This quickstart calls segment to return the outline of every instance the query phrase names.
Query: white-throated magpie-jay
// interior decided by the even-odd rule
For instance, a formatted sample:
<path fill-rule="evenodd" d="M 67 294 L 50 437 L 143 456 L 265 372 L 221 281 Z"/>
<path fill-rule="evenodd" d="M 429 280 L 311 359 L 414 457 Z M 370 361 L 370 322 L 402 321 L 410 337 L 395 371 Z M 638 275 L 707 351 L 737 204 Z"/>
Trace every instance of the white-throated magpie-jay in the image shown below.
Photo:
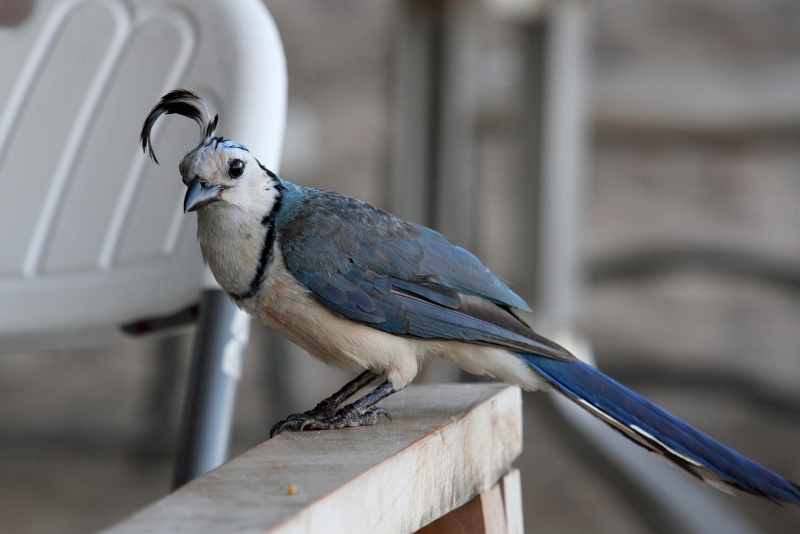
<path fill-rule="evenodd" d="M 386 411 L 375 404 L 408 385 L 426 359 L 436 355 L 451 360 L 470 373 L 493 376 L 528 391 L 550 386 L 633 441 L 659 455 L 690 474 L 720 489 L 735 488 L 773 500 L 800 504 L 800 486 L 729 449 L 576 358 L 564 348 L 535 333 L 513 310 L 530 308 L 474 256 L 435 231 L 403 221 L 373 206 L 334 192 L 294 185 L 271 173 L 241 144 L 213 136 L 217 123 L 197 94 L 177 89 L 164 96 L 147 117 L 141 135 L 142 145 L 156 161 L 150 138 L 152 126 L 161 114 L 178 114 L 194 119 L 202 129 L 202 142 L 183 157 L 178 169 L 187 188 L 184 211 L 197 211 L 200 250 L 217 281 L 239 307 L 257 317 L 325 363 L 364 372 L 312 410 L 277 423 L 272 431 L 337 428 L 374 424 Z M 353 403 L 340 407 L 347 398 L 383 374 L 386 382 Z"/>

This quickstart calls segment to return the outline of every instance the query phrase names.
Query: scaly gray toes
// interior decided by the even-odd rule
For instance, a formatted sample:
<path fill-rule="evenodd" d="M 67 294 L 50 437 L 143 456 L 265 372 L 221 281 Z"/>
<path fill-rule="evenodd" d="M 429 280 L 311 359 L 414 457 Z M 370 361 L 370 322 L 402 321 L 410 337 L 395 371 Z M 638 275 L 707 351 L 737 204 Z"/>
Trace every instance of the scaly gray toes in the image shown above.
<path fill-rule="evenodd" d="M 310 430 L 326 430 L 339 429 L 347 427 L 370 426 L 378 422 L 379 416 L 383 415 L 391 421 L 391 415 L 386 409 L 379 407 L 371 407 L 361 413 L 344 410 L 340 410 L 330 417 L 319 417 L 308 412 L 304 414 L 295 414 L 273 426 L 269 436 L 273 437 L 287 430 L 295 431 Z"/>
<path fill-rule="evenodd" d="M 273 426 L 270 431 L 270 438 L 271 438 L 287 430 L 291 430 L 296 431 L 301 429 L 301 427 L 309 421 L 315 419 L 315 415 L 310 412 L 308 412 L 301 414 L 293 414 L 287 417 L 287 419 L 280 421 Z"/>
<path fill-rule="evenodd" d="M 360 426 L 370 426 L 377 423 L 380 415 L 384 416 L 391 421 L 391 415 L 386 409 L 379 407 L 371 407 L 362 414 L 355 414 L 345 419 L 345 426 L 351 426 L 355 427 Z"/>
<path fill-rule="evenodd" d="M 337 414 L 330 418 L 314 421 L 305 427 L 310 430 L 316 430 L 339 429 L 349 427 L 370 426 L 376 424 L 380 415 L 384 415 L 391 420 L 391 416 L 387 410 L 377 407 L 372 407 L 365 410 L 364 413 L 353 412 L 345 410 L 340 410 Z"/>
<path fill-rule="evenodd" d="M 275 424 L 270 431 L 270 438 L 287 430 L 298 431 L 306 429 L 310 423 L 319 420 L 323 420 L 330 419 L 335 416 L 335 410 L 331 409 L 330 405 L 325 405 L 321 403 L 313 409 L 303 413 L 289 415 L 286 419 Z"/>
<path fill-rule="evenodd" d="M 270 431 L 270 438 L 272 438 L 286 430 L 292 425 L 292 421 L 288 420 L 280 421 L 273 426 Z"/>

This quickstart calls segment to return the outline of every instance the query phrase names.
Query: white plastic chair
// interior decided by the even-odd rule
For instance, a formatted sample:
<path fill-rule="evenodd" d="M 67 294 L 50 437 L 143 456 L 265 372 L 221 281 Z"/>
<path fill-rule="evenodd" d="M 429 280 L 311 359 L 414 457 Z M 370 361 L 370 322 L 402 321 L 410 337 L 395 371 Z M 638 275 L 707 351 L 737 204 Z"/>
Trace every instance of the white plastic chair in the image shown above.
<path fill-rule="evenodd" d="M 246 144 L 268 168 L 278 169 L 284 130 L 287 88 L 285 58 L 276 26 L 260 0 L 193 2 L 189 0 L 36 0 L 29 16 L 17 26 L 0 27 L 0 48 L 3 52 L 0 88 L 0 351 L 15 351 L 75 347 L 118 341 L 126 337 L 120 327 L 148 318 L 170 316 L 203 299 L 190 388 L 195 399 L 186 406 L 193 422 L 185 423 L 183 457 L 189 462 L 175 478 L 178 484 L 225 461 L 241 347 L 247 338 L 247 321 L 220 292 L 203 266 L 195 236 L 195 217 L 182 214 L 184 188 L 176 168 L 181 156 L 195 145 L 199 136 L 192 120 L 161 119 L 153 138 L 161 166 L 154 165 L 143 155 L 137 139 L 147 113 L 165 92 L 179 86 L 199 92 L 220 118 L 220 134 Z"/>

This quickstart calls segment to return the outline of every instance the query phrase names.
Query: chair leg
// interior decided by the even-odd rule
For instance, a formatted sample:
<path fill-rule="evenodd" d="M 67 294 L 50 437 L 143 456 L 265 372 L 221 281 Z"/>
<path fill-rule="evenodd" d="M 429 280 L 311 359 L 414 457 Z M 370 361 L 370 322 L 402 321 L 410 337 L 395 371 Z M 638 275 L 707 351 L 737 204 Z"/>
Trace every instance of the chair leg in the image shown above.
<path fill-rule="evenodd" d="M 235 306 L 224 292 L 216 289 L 203 292 L 199 319 L 195 336 L 192 359 L 173 478 L 172 488 L 176 489 L 194 478 L 219 466 L 227 459 L 228 449 L 233 424 L 236 393 L 242 365 L 242 351 L 247 342 L 249 334 L 249 317 Z"/>

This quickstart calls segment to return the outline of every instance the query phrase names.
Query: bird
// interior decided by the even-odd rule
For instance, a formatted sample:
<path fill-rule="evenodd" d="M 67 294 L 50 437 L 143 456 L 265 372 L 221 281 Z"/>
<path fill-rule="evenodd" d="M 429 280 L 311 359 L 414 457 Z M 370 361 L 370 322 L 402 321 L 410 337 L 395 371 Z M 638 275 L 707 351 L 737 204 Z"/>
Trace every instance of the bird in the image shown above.
<path fill-rule="evenodd" d="M 214 135 L 218 123 L 197 93 L 178 88 L 164 95 L 145 120 L 140 138 L 142 148 L 158 164 L 151 138 L 152 127 L 162 114 L 177 114 L 194 120 L 201 129 L 201 142 L 183 157 L 178 169 L 186 188 L 183 211 L 197 213 L 197 235 L 203 259 L 224 291 L 239 308 L 256 317 L 324 363 L 362 373 L 308 412 L 291 415 L 271 428 L 271 437 L 284 431 L 325 430 L 372 425 L 391 414 L 376 404 L 410 384 L 427 358 L 444 357 L 471 374 L 492 376 L 527 391 L 552 389 L 583 408 L 621 434 L 699 480 L 724 491 L 735 489 L 777 502 L 800 504 L 800 486 L 711 438 L 579 359 L 560 345 L 536 333 L 520 316 L 518 310 L 530 311 L 529 306 L 475 256 L 432 229 L 404 221 L 372 205 L 335 192 L 297 185 L 279 177 L 260 163 L 243 144 Z M 350 396 L 382 377 L 384 382 L 347 405 Z"/>

